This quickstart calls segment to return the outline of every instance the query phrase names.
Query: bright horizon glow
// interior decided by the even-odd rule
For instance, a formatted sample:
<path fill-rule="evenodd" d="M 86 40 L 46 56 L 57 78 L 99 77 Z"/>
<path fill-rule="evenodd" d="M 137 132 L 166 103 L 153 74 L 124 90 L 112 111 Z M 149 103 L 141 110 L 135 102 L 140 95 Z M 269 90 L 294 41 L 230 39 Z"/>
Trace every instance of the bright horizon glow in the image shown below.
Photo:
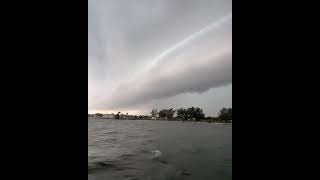
<path fill-rule="evenodd" d="M 98 113 L 105 114 L 118 114 L 116 113 L 121 112 L 121 114 L 125 114 L 128 113 L 128 115 L 150 115 L 150 113 L 145 113 L 138 110 L 121 111 L 117 111 L 103 110 L 94 110 L 90 111 L 89 109 L 88 114 L 94 114 Z"/>

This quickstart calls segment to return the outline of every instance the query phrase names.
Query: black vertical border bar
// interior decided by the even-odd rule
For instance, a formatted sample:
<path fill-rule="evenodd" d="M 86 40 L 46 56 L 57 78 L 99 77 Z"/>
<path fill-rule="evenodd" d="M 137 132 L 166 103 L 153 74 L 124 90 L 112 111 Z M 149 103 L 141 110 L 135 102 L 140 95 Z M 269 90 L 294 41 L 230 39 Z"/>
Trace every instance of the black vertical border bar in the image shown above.
<path fill-rule="evenodd" d="M 87 123 L 88 101 L 88 0 L 75 0 L 71 1 L 39 1 L 3 2 L 2 41 L 3 46 L 2 50 L 1 75 L 2 79 L 2 99 L 1 142 L 3 156 L 2 161 L 5 166 L 3 170 L 10 179 L 87 179 L 87 133 L 88 127 Z"/>

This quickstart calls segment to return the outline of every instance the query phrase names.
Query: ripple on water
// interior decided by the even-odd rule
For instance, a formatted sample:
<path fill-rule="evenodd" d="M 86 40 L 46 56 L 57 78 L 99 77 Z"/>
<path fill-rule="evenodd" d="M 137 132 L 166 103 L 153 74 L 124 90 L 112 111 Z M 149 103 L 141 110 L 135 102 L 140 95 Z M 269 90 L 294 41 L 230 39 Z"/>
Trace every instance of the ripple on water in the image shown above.
<path fill-rule="evenodd" d="M 117 158 L 121 160 L 126 160 L 134 158 L 136 156 L 133 154 L 123 154 L 117 157 Z"/>
<path fill-rule="evenodd" d="M 115 169 L 116 167 L 116 165 L 111 161 L 100 161 L 96 162 L 88 163 L 88 173 L 90 173 L 97 170 L 102 169 L 112 169 L 110 168 Z"/>
<path fill-rule="evenodd" d="M 171 180 L 204 179 L 219 179 L 230 180 L 232 171 L 231 130 L 231 126 L 223 126 L 202 124 L 200 123 L 196 124 L 177 122 L 147 122 L 144 124 L 139 121 L 115 121 L 97 122 L 91 121 L 87 123 L 89 127 L 88 138 L 88 179 L 93 180 L 100 180 L 104 179 L 113 180 Z M 156 156 L 151 152 L 159 149 L 163 154 L 158 158 L 153 158 Z"/>

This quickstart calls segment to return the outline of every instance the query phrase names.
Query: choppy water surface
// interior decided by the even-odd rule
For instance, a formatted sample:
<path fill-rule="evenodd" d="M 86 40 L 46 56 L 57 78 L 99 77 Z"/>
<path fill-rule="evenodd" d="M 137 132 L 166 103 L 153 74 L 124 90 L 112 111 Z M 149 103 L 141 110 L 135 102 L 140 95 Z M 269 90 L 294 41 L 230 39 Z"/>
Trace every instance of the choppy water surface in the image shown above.
<path fill-rule="evenodd" d="M 206 180 L 227 180 L 232 179 L 232 125 L 224 124 L 203 123 L 171 121 L 129 120 L 88 119 L 88 179 L 93 180 L 179 180 Z"/>

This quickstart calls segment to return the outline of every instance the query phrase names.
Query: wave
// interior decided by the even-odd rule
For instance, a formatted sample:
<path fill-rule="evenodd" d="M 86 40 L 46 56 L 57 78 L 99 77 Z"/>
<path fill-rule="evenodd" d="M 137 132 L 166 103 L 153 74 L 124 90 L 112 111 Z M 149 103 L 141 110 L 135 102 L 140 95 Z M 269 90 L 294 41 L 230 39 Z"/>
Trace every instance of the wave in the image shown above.
<path fill-rule="evenodd" d="M 153 150 L 151 151 L 153 155 L 153 159 L 159 158 L 162 154 L 162 152 L 158 150 Z"/>

